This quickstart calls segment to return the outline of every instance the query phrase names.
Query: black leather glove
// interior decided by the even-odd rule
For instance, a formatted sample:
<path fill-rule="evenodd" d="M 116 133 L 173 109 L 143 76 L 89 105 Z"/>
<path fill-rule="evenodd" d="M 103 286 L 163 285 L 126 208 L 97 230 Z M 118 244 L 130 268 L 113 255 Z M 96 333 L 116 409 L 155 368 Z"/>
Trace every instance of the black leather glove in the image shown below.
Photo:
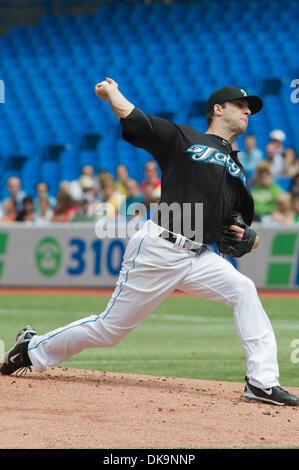
<path fill-rule="evenodd" d="M 229 225 L 222 228 L 221 236 L 217 244 L 219 251 L 223 254 L 229 256 L 236 257 L 240 257 L 250 252 L 251 251 L 257 236 L 256 232 L 245 223 L 242 216 L 240 212 L 233 212 L 230 221 Z M 230 225 L 236 225 L 244 229 L 242 240 L 237 239 L 237 233 L 229 228 Z"/>

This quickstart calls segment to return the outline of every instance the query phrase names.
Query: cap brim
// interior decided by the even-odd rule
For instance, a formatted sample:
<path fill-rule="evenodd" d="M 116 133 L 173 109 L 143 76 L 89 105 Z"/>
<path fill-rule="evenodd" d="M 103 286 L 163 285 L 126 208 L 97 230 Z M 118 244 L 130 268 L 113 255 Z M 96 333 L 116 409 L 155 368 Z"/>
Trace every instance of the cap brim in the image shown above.
<path fill-rule="evenodd" d="M 263 106 L 263 102 L 261 98 L 257 96 L 244 96 L 244 99 L 246 99 L 248 103 L 250 111 L 251 111 L 251 115 L 258 113 L 262 108 Z"/>

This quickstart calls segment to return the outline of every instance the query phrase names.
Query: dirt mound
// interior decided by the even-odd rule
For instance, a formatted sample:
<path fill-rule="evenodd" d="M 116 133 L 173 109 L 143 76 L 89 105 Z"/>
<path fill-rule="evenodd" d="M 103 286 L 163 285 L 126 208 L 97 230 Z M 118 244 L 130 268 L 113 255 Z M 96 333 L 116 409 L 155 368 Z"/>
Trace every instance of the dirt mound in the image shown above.
<path fill-rule="evenodd" d="M 259 403 L 245 403 L 242 396 L 244 384 L 168 377 L 159 377 L 74 369 L 52 368 L 43 373 L 34 372 L 22 378 L 11 376 L 0 376 L 1 402 L 1 420 L 0 449 L 72 449 L 76 448 L 119 449 L 219 448 L 294 447 L 298 446 L 298 429 L 299 407 L 280 407 Z M 289 391 L 299 395 L 299 389 L 290 388 Z"/>

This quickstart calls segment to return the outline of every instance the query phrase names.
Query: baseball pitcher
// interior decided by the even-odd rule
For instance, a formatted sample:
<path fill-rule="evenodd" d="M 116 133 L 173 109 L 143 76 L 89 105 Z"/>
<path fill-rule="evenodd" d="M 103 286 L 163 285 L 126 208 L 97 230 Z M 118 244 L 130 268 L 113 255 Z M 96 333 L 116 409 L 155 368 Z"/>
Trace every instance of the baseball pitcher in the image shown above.
<path fill-rule="evenodd" d="M 114 346 L 145 319 L 154 309 L 176 289 L 227 304 L 233 309 L 235 325 L 238 337 L 246 355 L 247 363 L 244 394 L 245 400 L 258 400 L 278 405 L 298 405 L 299 399 L 280 387 L 275 336 L 267 315 L 259 299 L 255 285 L 250 279 L 239 272 L 223 255 L 238 257 L 246 255 L 258 246 L 259 238 L 251 226 L 254 207 L 245 172 L 238 159 L 237 151 L 233 151 L 232 144 L 236 137 L 246 131 L 249 119 L 262 109 L 262 100 L 257 96 L 249 96 L 244 89 L 226 86 L 212 93 L 207 102 L 207 129 L 204 134 L 186 125 L 179 125 L 168 120 L 146 114 L 126 99 L 113 79 L 108 78 L 95 86 L 95 93 L 99 98 L 108 102 L 121 125 L 124 139 L 131 144 L 146 150 L 154 157 L 160 166 L 162 178 L 160 203 L 152 220 L 148 220 L 129 240 L 115 290 L 103 313 L 90 316 L 43 335 L 38 335 L 33 328 L 26 326 L 17 336 L 17 342 L 4 356 L 0 373 L 8 375 L 32 365 L 39 371 L 62 362 L 86 348 Z M 215 242 L 220 250 L 217 254 L 208 246 Z M 176 207 L 173 211 L 166 210 L 171 206 Z M 203 208 L 198 212 L 198 203 Z"/>

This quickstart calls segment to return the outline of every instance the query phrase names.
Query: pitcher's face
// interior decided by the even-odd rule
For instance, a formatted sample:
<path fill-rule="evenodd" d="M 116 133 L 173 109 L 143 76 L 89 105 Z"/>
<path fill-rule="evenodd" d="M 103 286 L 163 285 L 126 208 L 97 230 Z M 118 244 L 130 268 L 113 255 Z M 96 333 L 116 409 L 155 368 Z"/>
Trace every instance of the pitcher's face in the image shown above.
<path fill-rule="evenodd" d="M 223 110 L 221 118 L 221 122 L 224 127 L 231 130 L 235 135 L 243 134 L 246 130 L 248 125 L 248 119 L 251 114 L 251 112 L 249 108 L 248 103 L 245 98 L 226 102 L 226 106 Z"/>

